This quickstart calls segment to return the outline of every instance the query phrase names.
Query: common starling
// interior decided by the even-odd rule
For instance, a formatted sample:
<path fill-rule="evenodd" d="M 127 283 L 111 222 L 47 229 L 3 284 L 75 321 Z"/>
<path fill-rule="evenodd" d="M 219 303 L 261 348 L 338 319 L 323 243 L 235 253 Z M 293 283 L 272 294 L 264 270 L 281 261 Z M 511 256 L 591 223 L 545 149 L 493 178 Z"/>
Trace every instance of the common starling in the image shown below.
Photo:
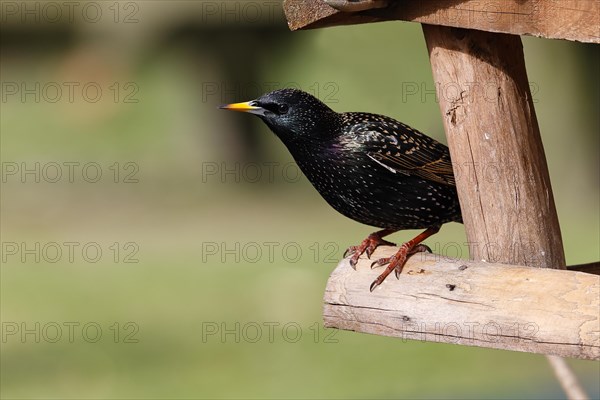
<path fill-rule="evenodd" d="M 266 94 L 252 101 L 225 105 L 220 108 L 251 113 L 259 116 L 286 146 L 302 171 L 325 200 L 340 213 L 356 221 L 383 229 L 371 234 L 360 245 L 349 247 L 344 256 L 351 254 L 350 263 L 354 268 L 360 256 L 366 252 L 368 258 L 379 245 L 395 245 L 382 238 L 399 230 L 414 229 L 426 229 L 420 235 L 402 245 L 395 255 L 375 261 L 371 267 L 388 265 L 385 270 L 370 286 L 371 292 L 395 269 L 397 279 L 408 257 L 416 252 L 430 250 L 420 242 L 439 231 L 441 225 L 448 222 L 462 222 L 449 151 L 446 146 L 410 127 L 389 117 L 370 113 L 354 112 L 337 113 L 308 93 L 293 89 L 281 89 Z"/>

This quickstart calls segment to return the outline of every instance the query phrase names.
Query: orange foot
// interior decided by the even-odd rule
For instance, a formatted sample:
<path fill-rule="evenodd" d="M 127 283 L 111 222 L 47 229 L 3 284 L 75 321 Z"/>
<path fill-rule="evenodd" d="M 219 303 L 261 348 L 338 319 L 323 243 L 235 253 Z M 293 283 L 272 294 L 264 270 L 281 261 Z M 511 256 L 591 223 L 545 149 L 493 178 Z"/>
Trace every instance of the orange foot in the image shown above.
<path fill-rule="evenodd" d="M 395 271 L 396 278 L 399 278 L 401 272 L 406 262 L 408 257 L 416 253 L 426 251 L 431 252 L 431 250 L 428 246 L 421 244 L 422 241 L 439 231 L 439 227 L 433 227 L 428 229 L 410 241 L 403 244 L 397 252 L 391 258 L 382 258 L 377 260 L 371 264 L 371 268 L 378 266 L 383 266 L 387 264 L 387 266 L 383 273 L 378 276 L 369 287 L 371 292 L 384 281 L 391 272 Z"/>
<path fill-rule="evenodd" d="M 350 264 L 354 270 L 356 269 L 356 265 L 361 255 L 366 252 L 368 259 L 379 245 L 395 246 L 395 244 L 391 242 L 384 240 L 383 237 L 391 234 L 397 231 L 394 230 L 385 229 L 371 234 L 357 246 L 352 246 L 347 249 L 344 254 L 344 259 L 348 254 L 352 254 L 352 257 L 350 259 Z"/>

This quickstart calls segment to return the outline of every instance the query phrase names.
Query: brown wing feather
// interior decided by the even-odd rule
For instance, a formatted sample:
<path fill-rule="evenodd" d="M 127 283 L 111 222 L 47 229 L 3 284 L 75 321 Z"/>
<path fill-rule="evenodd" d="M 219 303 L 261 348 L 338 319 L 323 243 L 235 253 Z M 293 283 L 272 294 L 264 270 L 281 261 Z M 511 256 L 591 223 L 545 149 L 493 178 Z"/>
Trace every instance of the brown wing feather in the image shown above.
<path fill-rule="evenodd" d="M 410 155 L 402 155 L 398 156 L 379 153 L 368 153 L 371 157 L 384 166 L 396 172 L 414 175 L 421 177 L 425 179 L 448 185 L 455 186 L 455 180 L 450 159 L 444 155 L 436 160 L 432 161 L 427 161 L 427 159 L 423 159 L 422 155 L 416 152 Z"/>
<path fill-rule="evenodd" d="M 347 123 L 352 127 L 346 135 L 347 140 L 360 146 L 361 151 L 366 151 L 369 157 L 391 172 L 417 176 L 432 181 L 451 186 L 455 186 L 455 180 L 448 148 L 435 140 L 403 123 L 382 115 L 359 113 L 343 113 Z"/>

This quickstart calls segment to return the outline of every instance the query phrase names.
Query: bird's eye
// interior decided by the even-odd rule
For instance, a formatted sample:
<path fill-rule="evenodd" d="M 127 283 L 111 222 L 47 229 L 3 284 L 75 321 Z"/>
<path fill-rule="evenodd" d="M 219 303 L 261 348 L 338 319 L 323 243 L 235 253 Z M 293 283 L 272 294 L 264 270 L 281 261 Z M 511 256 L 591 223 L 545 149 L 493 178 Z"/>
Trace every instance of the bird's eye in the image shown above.
<path fill-rule="evenodd" d="M 286 104 L 281 104 L 278 106 L 278 110 L 279 114 L 286 114 L 288 112 L 289 108 L 290 107 Z"/>

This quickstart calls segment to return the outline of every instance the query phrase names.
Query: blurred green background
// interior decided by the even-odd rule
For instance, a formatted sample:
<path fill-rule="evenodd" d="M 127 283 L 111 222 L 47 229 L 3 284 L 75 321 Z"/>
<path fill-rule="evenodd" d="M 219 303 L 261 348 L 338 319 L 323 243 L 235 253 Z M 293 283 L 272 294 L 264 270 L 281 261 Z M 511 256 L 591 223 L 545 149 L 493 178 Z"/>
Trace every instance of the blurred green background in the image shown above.
<path fill-rule="evenodd" d="M 543 356 L 325 330 L 321 323 L 322 297 L 326 281 L 346 247 L 363 239 L 373 229 L 348 220 L 331 209 L 294 167 L 285 148 L 257 118 L 216 110 L 219 104 L 250 99 L 274 88 L 293 86 L 316 94 L 337 111 L 368 111 L 391 115 L 445 142 L 426 49 L 419 24 L 385 23 L 289 33 L 278 2 L 148 2 L 77 2 L 71 16 L 60 4 L 61 16 L 42 2 L 25 3 L 2 2 L 0 32 L 2 97 L 0 119 L 2 171 L 1 210 L 2 259 L 1 278 L 1 328 L 1 398 L 563 398 L 563 394 Z M 523 37 L 526 59 L 549 166 L 569 265 L 600 260 L 599 161 L 600 60 L 598 46 Z M 600 363 L 568 360 L 592 397 L 599 397 Z M 461 245 L 460 256 L 467 258 L 463 226 L 449 223 L 429 244 L 436 250 L 452 242 Z M 397 242 L 410 238 L 415 232 L 400 232 L 391 238 Z"/>

